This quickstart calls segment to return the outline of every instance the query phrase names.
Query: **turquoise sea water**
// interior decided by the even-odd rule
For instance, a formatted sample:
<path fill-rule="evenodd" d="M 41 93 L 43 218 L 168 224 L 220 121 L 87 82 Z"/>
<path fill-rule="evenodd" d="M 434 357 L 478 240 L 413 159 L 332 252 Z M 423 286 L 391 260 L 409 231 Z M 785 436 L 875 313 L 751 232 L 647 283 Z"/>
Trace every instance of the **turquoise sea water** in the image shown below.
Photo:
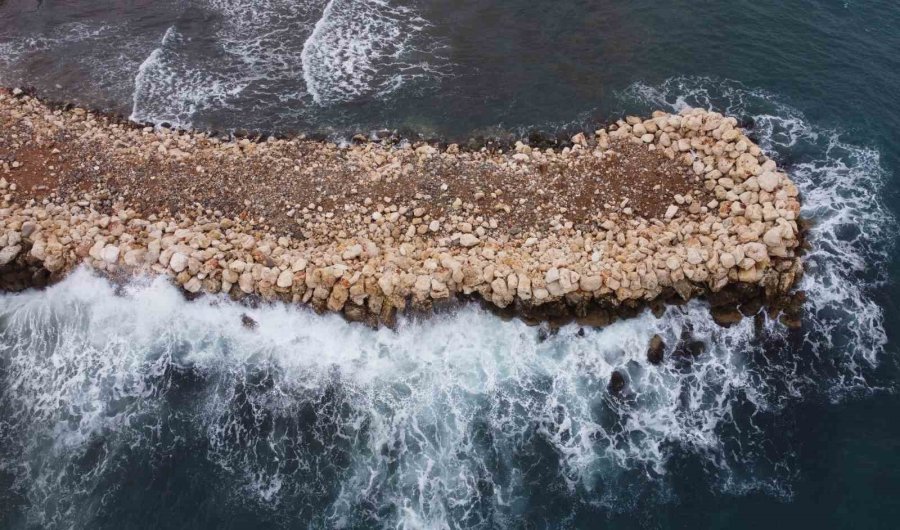
<path fill-rule="evenodd" d="M 804 215 L 813 221 L 803 289 L 809 296 L 801 330 L 747 320 L 728 331 L 714 326 L 701 302 L 670 310 L 659 320 L 648 314 L 601 330 L 564 329 L 548 338 L 539 329 L 497 319 L 474 308 L 377 332 L 282 305 L 249 310 L 260 326 L 250 331 L 239 324 L 245 309 L 219 299 L 186 302 L 165 282 L 136 283 L 122 292 L 83 271 L 45 292 L 0 296 L 0 528 L 761 528 L 895 528 L 900 517 L 900 459 L 897 236 L 900 109 L 900 5 L 890 2 L 432 1 L 295 0 L 132 2 L 69 2 L 0 0 L 0 85 L 32 85 L 53 98 L 80 101 L 149 122 L 217 129 L 324 133 L 335 137 L 387 128 L 450 139 L 535 131 L 566 134 L 630 113 L 697 105 L 736 115 L 803 189 Z M 646 343 L 655 332 L 666 338 L 668 359 L 661 369 L 645 363 Z M 673 358 L 675 343 L 684 333 L 705 346 L 689 364 Z M 605 387 L 613 369 L 627 374 L 627 398 L 611 399 Z"/>

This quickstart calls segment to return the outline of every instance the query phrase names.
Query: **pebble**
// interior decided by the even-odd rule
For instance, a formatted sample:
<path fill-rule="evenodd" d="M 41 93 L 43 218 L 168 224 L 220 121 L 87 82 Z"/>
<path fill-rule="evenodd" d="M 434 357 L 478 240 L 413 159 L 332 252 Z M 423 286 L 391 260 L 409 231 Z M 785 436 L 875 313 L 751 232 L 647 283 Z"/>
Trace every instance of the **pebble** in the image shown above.
<path fill-rule="evenodd" d="M 188 257 L 180 252 L 175 252 L 171 257 L 169 261 L 169 266 L 175 273 L 179 273 L 183 271 L 187 268 L 188 264 Z"/>
<path fill-rule="evenodd" d="M 480 241 L 479 238 L 472 234 L 466 233 L 461 236 L 459 240 L 460 244 L 465 247 L 473 247 L 479 244 Z"/>

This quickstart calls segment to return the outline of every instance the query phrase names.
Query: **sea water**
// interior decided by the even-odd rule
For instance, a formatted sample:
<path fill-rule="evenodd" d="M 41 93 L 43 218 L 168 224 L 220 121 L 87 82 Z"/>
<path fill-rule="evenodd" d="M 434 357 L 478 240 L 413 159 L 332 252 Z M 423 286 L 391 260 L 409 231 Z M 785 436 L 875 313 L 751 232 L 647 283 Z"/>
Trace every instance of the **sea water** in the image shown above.
<path fill-rule="evenodd" d="M 900 440 L 897 357 L 896 189 L 898 108 L 891 88 L 898 82 L 898 7 L 886 2 L 820 4 L 633 2 L 256 1 L 8 3 L 0 5 L 0 83 L 33 85 L 53 97 L 81 101 L 149 122 L 218 129 L 259 129 L 344 135 L 392 126 L 453 139 L 503 130 L 569 132 L 622 115 L 699 106 L 734 115 L 800 187 L 811 247 L 804 258 L 807 301 L 799 330 L 767 318 L 747 319 L 728 329 L 714 325 L 702 301 L 668 309 L 659 319 L 649 313 L 599 329 L 566 326 L 557 332 L 497 318 L 473 306 L 426 319 L 401 319 L 397 330 L 375 330 L 284 304 L 250 308 L 210 295 L 188 303 L 166 280 L 146 278 L 119 287 L 82 269 L 45 291 L 0 295 L 0 528 L 438 528 L 757 527 L 893 528 L 900 513 Z M 666 360 L 660 367 L 647 364 L 647 342 L 656 333 L 666 342 Z M 624 394 L 613 397 L 606 387 L 613 370 L 626 376 Z M 253 329 L 241 325 L 244 314 L 258 322 Z M 683 355 L 684 339 L 698 355 Z"/>

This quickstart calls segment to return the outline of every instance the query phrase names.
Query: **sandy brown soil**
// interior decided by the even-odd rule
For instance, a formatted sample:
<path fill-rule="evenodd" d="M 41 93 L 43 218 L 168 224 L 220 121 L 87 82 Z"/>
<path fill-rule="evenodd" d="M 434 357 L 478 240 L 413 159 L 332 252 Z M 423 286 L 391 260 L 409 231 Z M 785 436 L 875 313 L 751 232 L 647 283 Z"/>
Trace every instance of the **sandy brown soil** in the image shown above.
<path fill-rule="evenodd" d="M 16 183 L 23 197 L 43 198 L 52 191 L 69 198 L 88 193 L 92 198 L 121 199 L 141 213 L 161 215 L 212 209 L 227 217 L 242 216 L 299 237 L 303 232 L 302 212 L 332 212 L 335 216 L 354 215 L 372 205 L 398 203 L 428 210 L 426 218 L 443 219 L 457 200 L 497 220 L 500 226 L 513 231 L 545 230 L 554 215 L 578 225 L 591 222 L 604 213 L 647 218 L 661 218 L 675 196 L 698 191 L 701 204 L 713 198 L 700 184 L 700 179 L 686 167 L 645 146 L 623 141 L 613 142 L 604 157 L 551 158 L 534 164 L 510 164 L 509 155 L 498 151 L 457 152 L 452 147 L 448 153 L 422 158 L 414 147 L 396 148 L 374 144 L 348 149 L 315 141 L 292 141 L 264 150 L 248 140 L 230 156 L 224 156 L 217 139 L 181 135 L 200 148 L 183 159 L 153 146 L 140 146 L 137 153 L 110 150 L 106 138 L 87 140 L 72 137 L 61 131 L 51 137 L 34 138 L 29 124 L 6 117 L 0 125 L 0 159 L 6 180 Z M 359 206 L 348 212 L 348 205 Z"/>

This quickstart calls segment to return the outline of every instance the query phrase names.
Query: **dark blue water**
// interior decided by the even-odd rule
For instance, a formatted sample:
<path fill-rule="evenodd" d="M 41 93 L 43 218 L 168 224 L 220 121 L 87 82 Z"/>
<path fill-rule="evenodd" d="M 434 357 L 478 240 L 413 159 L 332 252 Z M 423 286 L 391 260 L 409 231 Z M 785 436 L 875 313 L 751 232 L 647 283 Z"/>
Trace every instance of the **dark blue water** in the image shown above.
<path fill-rule="evenodd" d="M 204 128 L 326 132 L 338 136 L 388 127 L 447 137 L 579 129 L 628 113 L 698 105 L 737 115 L 802 188 L 805 216 L 813 222 L 802 290 L 809 296 L 800 331 L 748 320 L 728 331 L 715 326 L 700 303 L 672 309 L 660 320 L 649 315 L 579 336 L 574 326 L 545 341 L 537 330 L 471 310 L 379 333 L 283 306 L 252 310 L 258 330 L 240 327 L 242 308 L 223 301 L 186 302 L 164 282 L 133 286 L 124 294 L 82 272 L 48 292 L 0 297 L 0 528 L 760 528 L 895 528 L 900 517 L 900 451 L 896 235 L 900 72 L 900 6 L 890 2 L 623 2 L 556 0 L 368 1 L 42 2 L 0 1 L 0 84 L 35 86 L 50 97 L 82 102 L 146 121 Z M 655 332 L 664 336 L 671 355 L 679 337 L 688 331 L 705 351 L 687 365 L 669 360 L 661 369 L 646 365 L 646 343 Z M 604 388 L 613 369 L 627 374 L 628 398 L 612 399 Z"/>

